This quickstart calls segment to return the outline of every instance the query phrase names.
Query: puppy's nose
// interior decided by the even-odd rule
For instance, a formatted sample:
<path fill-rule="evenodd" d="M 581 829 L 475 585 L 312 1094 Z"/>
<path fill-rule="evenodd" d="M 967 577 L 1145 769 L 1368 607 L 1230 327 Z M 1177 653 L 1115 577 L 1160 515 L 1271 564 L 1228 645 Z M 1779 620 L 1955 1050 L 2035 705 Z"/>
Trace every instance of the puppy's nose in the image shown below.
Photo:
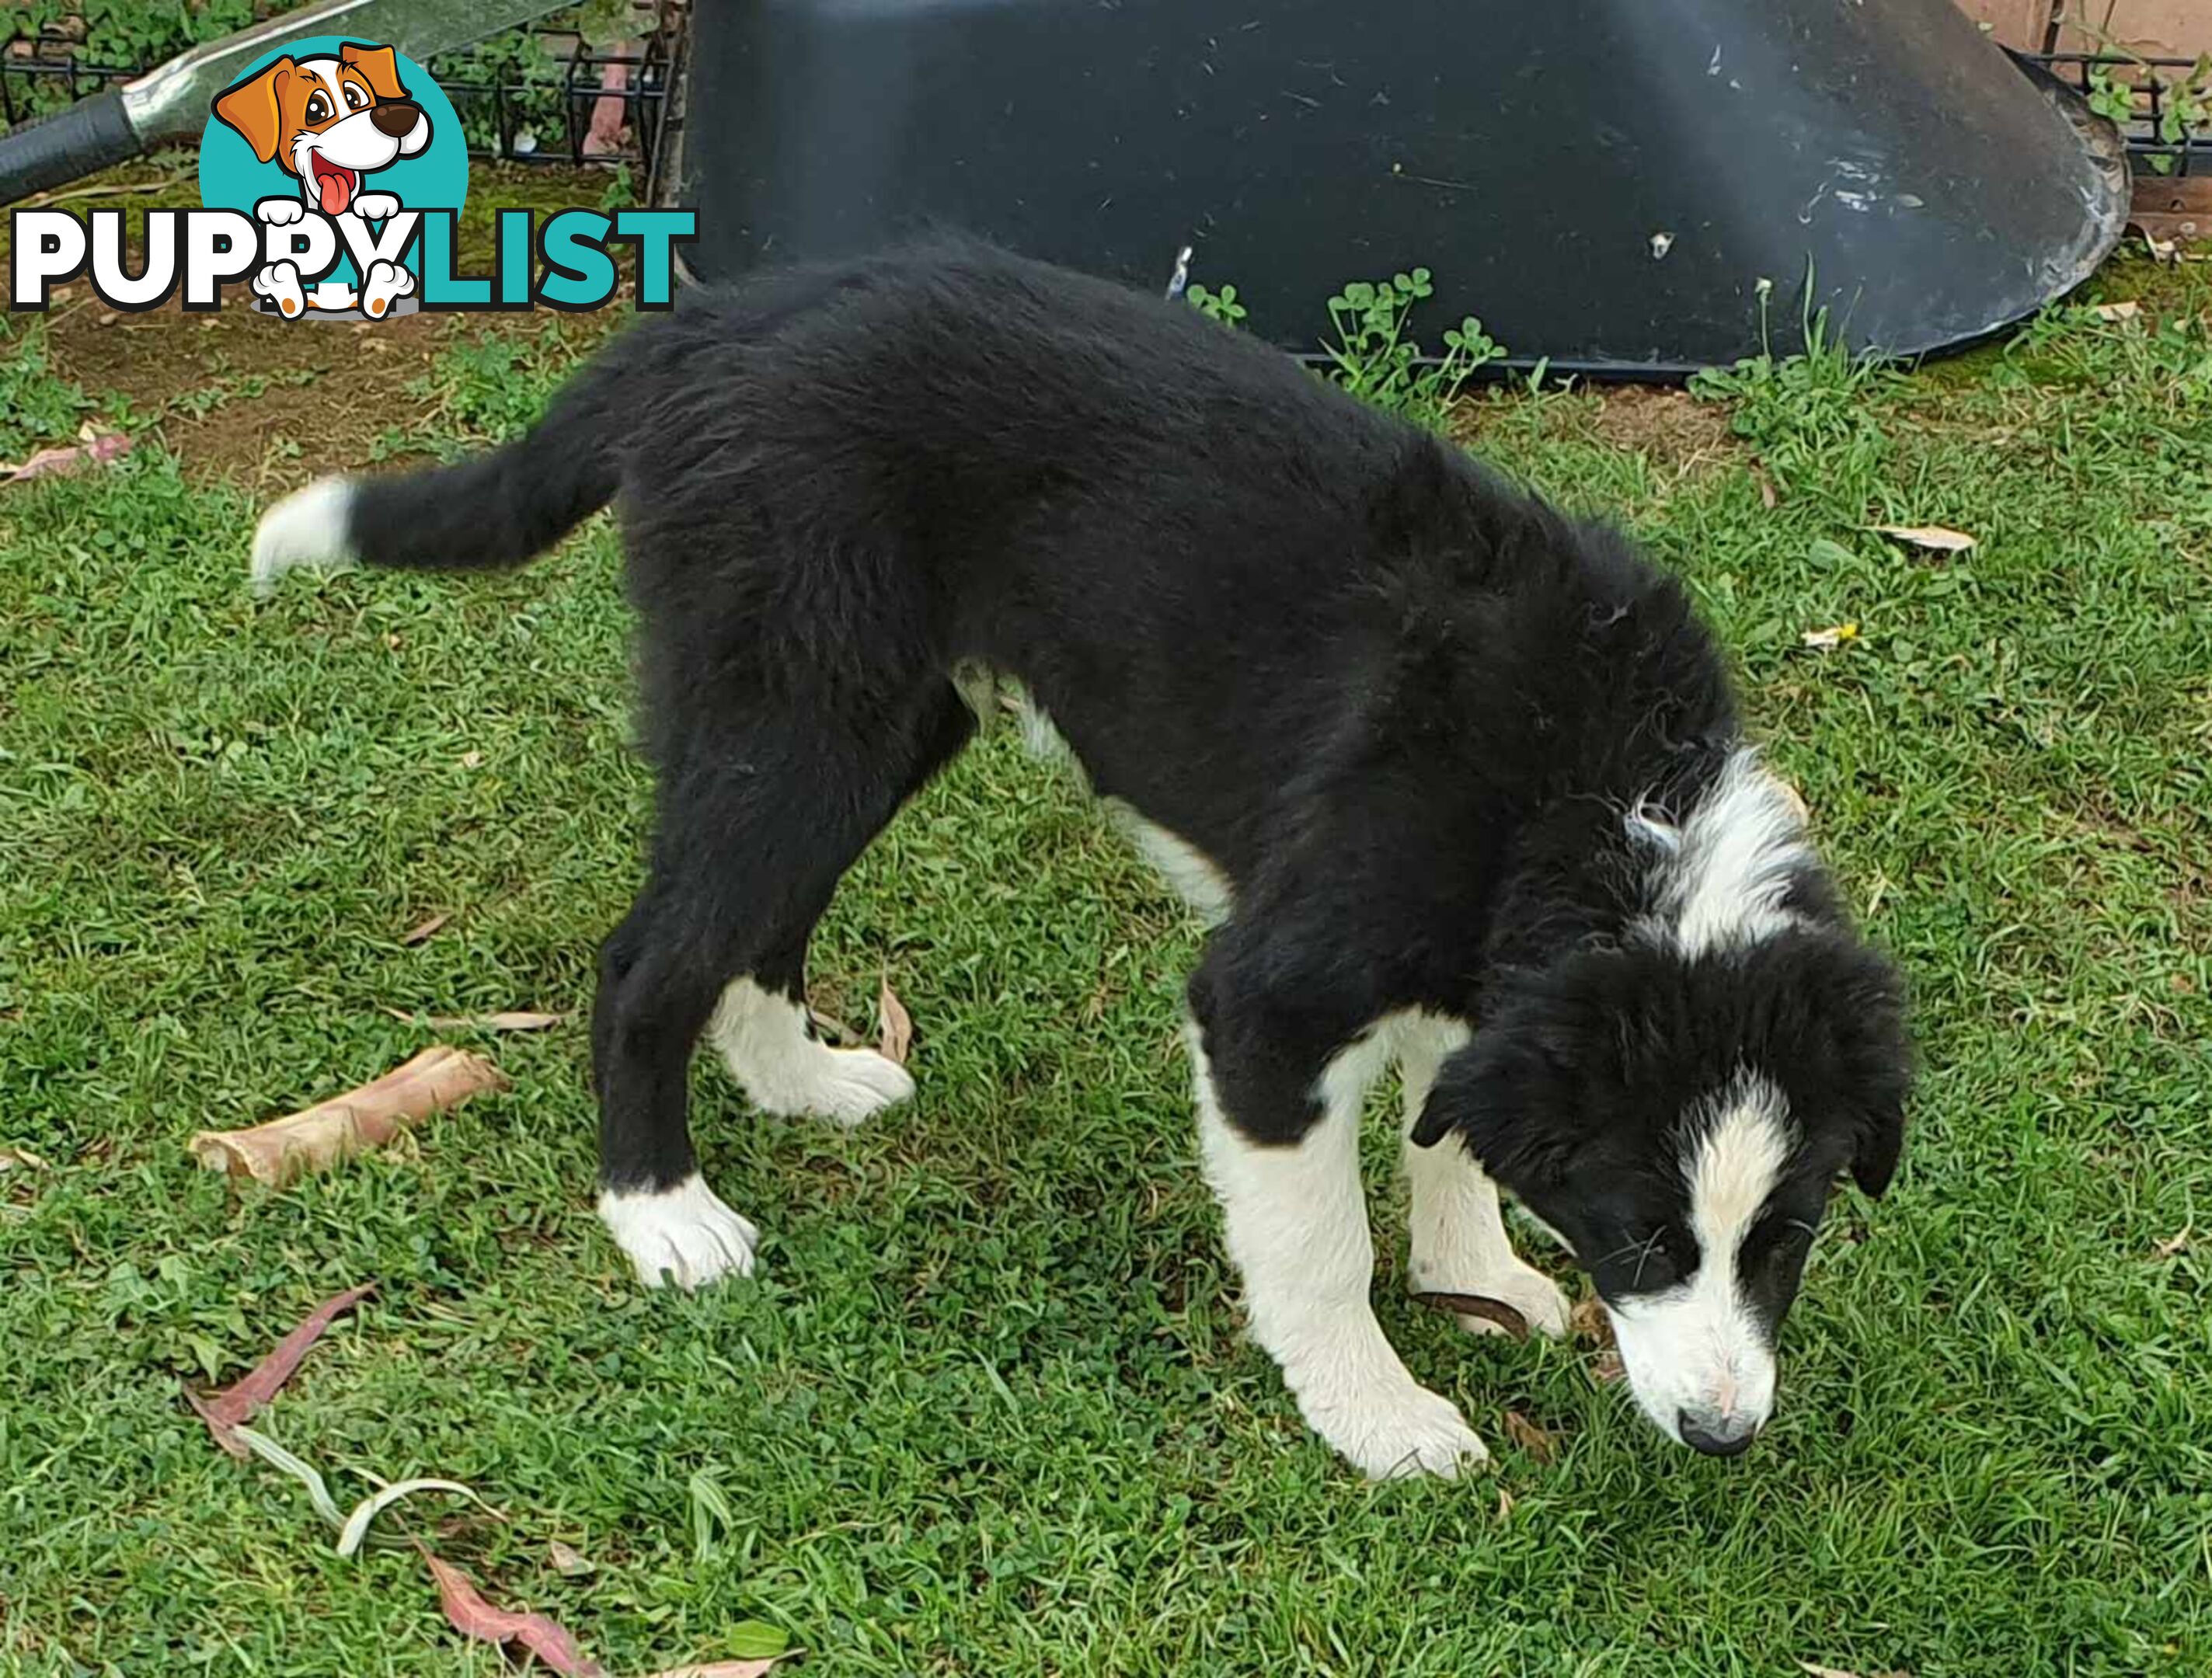
<path fill-rule="evenodd" d="M 1756 1420 L 1743 1414 L 1695 1414 L 1686 1408 L 1677 1410 L 1677 1430 L 1683 1442 L 1702 1453 L 1717 1456 L 1735 1456 L 1748 1448 L 1759 1430 Z"/>
<path fill-rule="evenodd" d="M 420 107 L 412 100 L 399 100 L 378 103 L 372 110 L 372 123 L 381 133 L 394 138 L 403 137 L 411 131 L 422 115 Z"/>

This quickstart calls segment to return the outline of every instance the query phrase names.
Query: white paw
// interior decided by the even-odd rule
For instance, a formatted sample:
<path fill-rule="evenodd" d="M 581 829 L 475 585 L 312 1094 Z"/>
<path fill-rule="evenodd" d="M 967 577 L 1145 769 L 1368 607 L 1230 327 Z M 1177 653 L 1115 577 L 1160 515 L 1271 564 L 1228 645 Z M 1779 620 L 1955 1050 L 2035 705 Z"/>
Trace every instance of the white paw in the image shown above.
<path fill-rule="evenodd" d="M 380 259 L 372 264 L 361 295 L 362 307 L 371 318 L 381 318 L 396 298 L 413 293 L 416 279 L 411 272 L 399 264 Z"/>
<path fill-rule="evenodd" d="M 1515 1268 L 1454 1286 L 1449 1290 L 1500 1301 L 1517 1310 L 1531 1332 L 1557 1340 L 1567 1336 L 1571 1303 L 1559 1286 L 1534 1268 L 1516 1262 Z M 1499 1324 L 1482 1316 L 1460 1316 L 1456 1319 L 1463 1328 L 1476 1334 L 1498 1334 L 1508 1332 Z"/>
<path fill-rule="evenodd" d="M 365 220 L 384 220 L 397 213 L 402 206 L 394 194 L 372 192 L 361 193 L 353 201 L 352 210 Z"/>
<path fill-rule="evenodd" d="M 793 1107 L 775 1110 L 805 1113 L 848 1128 L 856 1127 L 878 1112 L 913 1097 L 916 1085 L 904 1068 L 874 1050 L 864 1048 L 840 1049 L 817 1043 L 816 1071 Z"/>
<path fill-rule="evenodd" d="M 756 1106 L 778 1116 L 812 1115 L 849 1128 L 915 1094 L 915 1082 L 903 1067 L 870 1049 L 836 1049 L 809 1035 L 805 1007 L 792 997 L 763 990 L 751 979 L 744 977 L 726 987 L 708 1031 L 730 1073 Z"/>
<path fill-rule="evenodd" d="M 1352 1465 L 1371 1479 L 1409 1478 L 1426 1474 L 1449 1479 L 1488 1461 L 1487 1449 L 1450 1401 L 1407 1379 L 1379 1390 L 1361 1393 L 1341 1401 L 1300 1403 L 1309 1425 Z"/>
<path fill-rule="evenodd" d="M 300 221 L 307 212 L 303 202 L 297 198 L 273 197 L 259 200 L 255 205 L 255 216 L 263 222 L 271 225 L 286 225 Z"/>
<path fill-rule="evenodd" d="M 296 265 L 288 261 L 268 263 L 254 274 L 250 283 L 252 290 L 276 303 L 280 311 L 288 317 L 298 317 L 305 305 L 301 279 Z"/>
<path fill-rule="evenodd" d="M 689 1291 L 732 1273 L 750 1274 L 759 1232 L 754 1225 L 723 1203 L 696 1173 L 673 1189 L 663 1191 L 602 1192 L 599 1213 L 633 1265 L 641 1281 L 648 1287 L 660 1286 L 665 1279 Z"/>

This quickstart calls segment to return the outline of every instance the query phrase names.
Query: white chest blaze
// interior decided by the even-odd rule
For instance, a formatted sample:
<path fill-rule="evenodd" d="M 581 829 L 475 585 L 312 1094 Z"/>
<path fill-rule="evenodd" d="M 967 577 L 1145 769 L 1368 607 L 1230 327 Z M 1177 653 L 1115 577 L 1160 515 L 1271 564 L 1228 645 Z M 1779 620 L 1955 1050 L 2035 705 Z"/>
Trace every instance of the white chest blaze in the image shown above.
<path fill-rule="evenodd" d="M 1792 879 L 1815 861 L 1807 835 L 1805 806 L 1791 787 L 1765 769 L 1753 749 L 1738 750 L 1679 827 L 1660 820 L 1641 803 L 1627 813 L 1624 823 L 1631 836 L 1657 854 L 1651 878 L 1656 911 L 1644 922 L 1648 933 L 1692 958 L 1728 948 L 1752 945 L 1789 928 L 1797 919 L 1784 904 Z"/>

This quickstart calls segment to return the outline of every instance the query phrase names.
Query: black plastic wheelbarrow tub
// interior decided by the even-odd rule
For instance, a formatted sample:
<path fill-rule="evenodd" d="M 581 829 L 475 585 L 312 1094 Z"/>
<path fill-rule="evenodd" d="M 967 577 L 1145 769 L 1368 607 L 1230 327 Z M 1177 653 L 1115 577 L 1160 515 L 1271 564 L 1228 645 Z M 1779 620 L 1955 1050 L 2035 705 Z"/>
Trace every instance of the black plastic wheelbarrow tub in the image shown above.
<path fill-rule="evenodd" d="M 784 260 L 860 253 L 930 223 L 957 225 L 1034 255 L 1152 285 L 1164 282 L 1179 246 L 1194 246 L 1194 278 L 1237 285 L 1255 331 L 1309 350 L 1324 327 L 1323 301 L 1345 282 L 1424 264 L 1437 277 L 1429 331 L 1474 313 L 1521 362 L 1618 377 L 1674 374 L 1758 352 L 1796 348 L 1808 301 L 1851 346 L 1904 357 L 1974 341 L 2072 288 L 2118 239 L 2127 197 L 2122 148 L 2070 92 L 2022 70 L 1945 0 L 1400 0 L 1361 8 L 1337 0 L 716 0 L 696 7 L 678 192 L 701 216 L 690 264 L 709 279 Z"/>

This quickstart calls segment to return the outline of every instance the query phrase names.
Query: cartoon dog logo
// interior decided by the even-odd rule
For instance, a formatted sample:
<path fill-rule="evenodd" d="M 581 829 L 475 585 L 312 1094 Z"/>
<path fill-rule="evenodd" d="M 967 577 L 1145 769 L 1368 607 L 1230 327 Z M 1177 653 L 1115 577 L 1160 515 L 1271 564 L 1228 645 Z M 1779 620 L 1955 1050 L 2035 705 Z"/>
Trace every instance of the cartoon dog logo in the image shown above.
<path fill-rule="evenodd" d="M 399 81 L 394 51 L 391 47 L 345 42 L 334 55 L 279 58 L 217 96 L 213 113 L 245 138 L 261 163 L 275 161 L 299 181 L 299 195 L 262 198 L 254 211 L 264 222 L 280 225 L 297 221 L 311 209 L 334 218 L 350 214 L 369 221 L 383 221 L 403 208 L 395 194 L 363 189 L 368 174 L 426 150 L 432 133 L 428 117 Z M 253 277 L 252 287 L 289 318 L 307 308 L 344 313 L 357 307 L 369 317 L 382 317 L 396 299 L 414 290 L 413 274 L 397 262 L 372 263 L 360 286 L 325 279 L 307 291 L 295 264 L 272 261 Z"/>

